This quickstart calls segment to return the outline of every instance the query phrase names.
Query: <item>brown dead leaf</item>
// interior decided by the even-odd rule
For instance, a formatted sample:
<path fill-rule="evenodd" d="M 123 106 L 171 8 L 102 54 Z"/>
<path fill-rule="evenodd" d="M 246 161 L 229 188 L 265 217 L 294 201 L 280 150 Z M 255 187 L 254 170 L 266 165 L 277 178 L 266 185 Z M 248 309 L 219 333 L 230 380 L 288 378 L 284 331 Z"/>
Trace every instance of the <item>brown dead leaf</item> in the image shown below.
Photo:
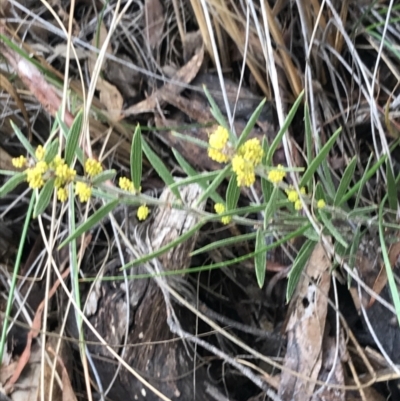
<path fill-rule="evenodd" d="M 0 88 L 2 88 L 10 94 L 16 103 L 19 109 L 20 109 L 28 128 L 28 135 L 30 141 L 31 139 L 31 126 L 28 114 L 26 110 L 24 102 L 21 99 L 15 87 L 7 78 L 7 77 L 2 74 L 0 74 Z"/>
<path fill-rule="evenodd" d="M 164 18 L 164 11 L 161 2 L 158 0 L 145 0 L 145 26 L 147 38 L 149 44 L 151 48 L 153 48 L 158 45 L 161 39 L 163 34 Z"/>
<path fill-rule="evenodd" d="M 115 122 L 120 116 L 123 105 L 123 98 L 118 89 L 118 88 L 99 76 L 96 82 L 96 89 L 100 92 L 99 97 L 101 102 L 107 110 L 109 118 Z M 105 41 L 107 34 L 107 30 L 104 24 L 105 23 L 101 23 L 98 38 L 96 35 L 92 41 L 92 45 L 96 47 L 101 48 Z M 97 58 L 97 54 L 91 54 L 88 61 L 89 72 L 91 77 L 93 76 L 93 72 L 94 68 Z M 111 54 L 112 50 L 110 43 L 109 42 L 107 49 L 107 52 Z"/>
<path fill-rule="evenodd" d="M 10 155 L 1 147 L 0 148 L 0 169 L 16 171 L 17 170 L 12 164 L 12 159 Z"/>
<path fill-rule="evenodd" d="M 164 86 L 157 90 L 149 97 L 141 102 L 130 107 L 123 112 L 123 117 L 145 113 L 152 112 L 156 109 L 158 104 L 162 105 L 166 103 L 167 99 L 174 95 L 178 96 L 184 89 L 183 85 L 178 85 L 173 82 L 164 85 Z M 182 67 L 173 77 L 172 80 L 187 84 L 191 82 L 195 78 L 201 67 L 204 57 L 204 48 L 202 45 L 187 64 Z"/>
<path fill-rule="evenodd" d="M 288 341 L 285 361 L 280 384 L 279 395 L 283 401 L 308 401 L 312 397 L 315 387 L 314 381 L 318 379 L 322 363 L 322 348 L 328 304 L 328 296 L 330 285 L 330 277 L 329 270 L 331 266 L 331 262 L 327 256 L 322 244 L 320 242 L 315 248 L 305 268 L 305 272 L 300 281 L 296 295 L 292 299 L 290 311 L 292 310 L 287 326 Z M 305 379 L 293 376 L 287 369 L 299 372 Z"/>

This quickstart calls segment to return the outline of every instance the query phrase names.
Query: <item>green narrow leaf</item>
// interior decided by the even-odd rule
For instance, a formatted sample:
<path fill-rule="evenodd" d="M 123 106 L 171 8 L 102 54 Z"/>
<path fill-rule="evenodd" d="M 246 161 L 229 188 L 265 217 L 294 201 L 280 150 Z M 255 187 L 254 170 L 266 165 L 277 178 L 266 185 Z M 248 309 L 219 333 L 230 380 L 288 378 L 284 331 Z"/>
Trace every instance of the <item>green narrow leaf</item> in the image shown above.
<path fill-rule="evenodd" d="M 348 248 L 348 244 L 347 243 L 338 230 L 334 225 L 328 216 L 323 210 L 319 210 L 319 214 L 324 225 L 336 240 L 346 248 Z"/>
<path fill-rule="evenodd" d="M 162 161 L 151 148 L 146 141 L 142 141 L 142 147 L 144 152 L 150 163 L 167 186 L 170 186 L 175 183 L 175 181 L 172 175 Z M 172 193 L 175 195 L 178 200 L 181 200 L 181 196 L 178 188 L 171 188 Z"/>
<path fill-rule="evenodd" d="M 308 182 L 311 180 L 315 172 L 322 162 L 327 156 L 334 144 L 341 131 L 341 128 L 337 129 L 332 136 L 326 143 L 322 148 L 320 152 L 314 159 L 309 166 L 302 177 L 299 187 L 307 186 Z"/>
<path fill-rule="evenodd" d="M 387 193 L 388 197 L 389 207 L 391 210 L 396 211 L 398 207 L 397 190 L 396 182 L 393 173 L 391 166 L 389 162 L 390 161 L 386 161 L 386 167 L 387 189 Z"/>
<path fill-rule="evenodd" d="M 10 123 L 12 127 L 14 132 L 17 136 L 19 140 L 23 146 L 28 152 L 32 157 L 36 159 L 35 155 L 35 151 L 34 149 L 25 136 L 12 120 L 10 120 Z"/>
<path fill-rule="evenodd" d="M 272 165 L 272 158 L 274 153 L 278 147 L 281 141 L 283 136 L 286 132 L 292 121 L 302 101 L 304 94 L 304 89 L 299 95 L 288 114 L 285 120 L 283 125 L 274 139 L 269 149 L 267 156 L 267 161 L 268 165 Z"/>
<path fill-rule="evenodd" d="M 61 110 L 59 109 L 56 114 L 56 119 L 59 126 L 65 138 L 67 138 L 69 134 L 70 129 L 66 124 L 61 118 Z"/>
<path fill-rule="evenodd" d="M 93 185 L 99 185 L 108 180 L 113 180 L 116 174 L 116 170 L 110 169 L 111 170 L 106 170 L 104 171 L 92 178 L 92 181 Z"/>
<path fill-rule="evenodd" d="M 52 161 L 57 154 L 58 153 L 59 145 L 59 140 L 58 138 L 53 141 L 53 142 L 46 146 L 44 161 L 48 164 Z"/>
<path fill-rule="evenodd" d="M 268 201 L 272 193 L 274 186 L 270 181 L 263 177 L 261 177 L 261 183 L 264 200 L 264 203 Z M 262 146 L 264 153 L 264 155 L 262 159 L 262 165 L 265 166 L 267 165 L 267 156 L 269 148 L 267 140 L 265 136 L 263 138 Z"/>
<path fill-rule="evenodd" d="M 234 145 L 236 144 L 237 140 L 235 136 L 231 131 L 227 122 L 221 111 L 208 90 L 205 85 L 203 85 L 203 89 L 209 103 L 211 107 L 211 112 L 218 124 L 227 129 L 229 133 L 230 142 Z"/>
<path fill-rule="evenodd" d="M 381 250 L 384 262 L 386 272 L 389 286 L 393 302 L 395 307 L 397 319 L 400 326 L 400 300 L 399 291 L 397 287 L 389 257 L 387 249 L 385 240 L 386 236 L 386 231 L 383 224 L 383 209 L 386 199 L 387 194 L 380 203 L 379 208 L 378 222 L 379 224 L 379 234 Z"/>
<path fill-rule="evenodd" d="M 52 178 L 48 180 L 40 191 L 35 206 L 33 214 L 33 218 L 37 218 L 46 209 L 50 202 L 52 194 L 53 194 L 55 178 Z"/>
<path fill-rule="evenodd" d="M 254 127 L 259 117 L 266 102 L 266 98 L 264 98 L 254 111 L 246 125 L 239 138 L 236 148 L 239 148 L 246 140 L 248 136 Z"/>
<path fill-rule="evenodd" d="M 4 196 L 10 192 L 15 188 L 21 183 L 25 181 L 26 181 L 26 173 L 24 172 L 19 172 L 21 173 L 17 173 L 10 178 L 5 183 L 0 189 L 0 198 Z"/>
<path fill-rule="evenodd" d="M 175 131 L 172 131 L 172 135 L 187 142 L 195 144 L 195 145 L 205 149 L 207 149 L 209 146 L 208 142 L 207 142 L 191 136 L 182 134 Z"/>
<path fill-rule="evenodd" d="M 309 103 L 305 102 L 304 109 L 304 113 L 305 135 L 306 147 L 307 161 L 307 165 L 308 165 L 312 162 L 313 154 L 313 143 L 312 132 L 312 128 L 309 110 L 308 104 Z"/>
<path fill-rule="evenodd" d="M 103 206 L 92 215 L 71 234 L 59 245 L 58 249 L 60 249 L 66 245 L 73 240 L 77 238 L 90 229 L 105 217 L 118 205 L 119 201 L 120 200 L 116 199 Z"/>
<path fill-rule="evenodd" d="M 343 202 L 343 197 L 347 190 L 353 178 L 357 162 L 357 157 L 355 156 L 350 162 L 346 168 L 343 175 L 338 188 L 333 202 L 334 206 L 340 206 Z"/>
<path fill-rule="evenodd" d="M 374 164 L 371 168 L 365 171 L 361 180 L 356 183 L 343 197 L 343 202 L 345 202 L 351 198 L 357 191 L 360 191 L 358 196 L 361 196 L 361 192 L 363 187 L 368 180 L 372 177 L 384 162 L 388 156 L 384 156 Z M 371 155 L 372 159 L 373 155 Z"/>
<path fill-rule="evenodd" d="M 259 251 L 264 248 L 266 244 L 265 243 L 265 235 L 260 227 L 257 231 L 256 240 L 255 251 L 257 252 L 254 259 L 257 282 L 260 288 L 262 288 L 264 284 L 265 280 L 266 268 L 266 256 L 267 256 L 266 252 Z"/>
<path fill-rule="evenodd" d="M 139 124 L 136 127 L 133 137 L 132 142 L 130 158 L 131 173 L 131 177 L 135 190 L 139 190 L 141 186 L 142 174 L 142 139 L 141 128 Z"/>
<path fill-rule="evenodd" d="M 180 154 L 175 148 L 172 148 L 173 153 L 177 161 L 180 166 L 189 177 L 195 176 L 199 174 L 198 173 Z M 214 192 L 210 194 L 210 198 L 216 203 L 224 203 L 223 199 L 218 193 Z M 209 187 L 208 181 L 202 182 L 204 181 L 198 181 L 198 184 L 203 188 L 201 189 L 205 190 Z"/>
<path fill-rule="evenodd" d="M 226 195 L 226 210 L 229 211 L 236 208 L 238 200 L 239 200 L 240 193 L 240 189 L 237 184 L 237 179 L 235 175 L 233 174 L 230 179 L 227 190 Z"/>
<path fill-rule="evenodd" d="M 70 166 L 75 156 L 82 128 L 83 118 L 83 109 L 81 109 L 76 116 L 67 134 L 66 140 L 65 151 L 65 161 L 68 166 Z"/>
<path fill-rule="evenodd" d="M 195 205 L 195 207 L 200 204 L 206 199 L 211 196 L 211 194 L 215 192 L 216 189 L 224 179 L 226 177 L 227 177 L 230 172 L 230 165 L 227 165 L 224 169 L 220 170 L 219 174 L 212 182 L 208 187 L 201 195 L 197 201 Z"/>
<path fill-rule="evenodd" d="M 307 240 L 302 247 L 298 253 L 288 276 L 288 281 L 286 295 L 286 301 L 289 302 L 297 286 L 301 276 L 306 264 L 310 257 L 312 252 L 316 246 L 317 242 L 311 240 Z"/>
<path fill-rule="evenodd" d="M 264 213 L 264 229 L 267 229 L 270 220 L 275 213 L 278 206 L 277 200 L 278 196 L 278 187 L 274 186 L 270 197 L 266 205 Z"/>
<path fill-rule="evenodd" d="M 158 257 L 169 250 L 189 239 L 191 237 L 203 226 L 208 219 L 203 219 L 194 226 L 189 230 L 179 237 L 150 254 L 142 256 L 142 257 L 132 261 L 125 265 L 120 268 L 120 270 L 124 270 L 133 266 L 137 266 L 137 265 L 145 263 L 154 258 Z"/>

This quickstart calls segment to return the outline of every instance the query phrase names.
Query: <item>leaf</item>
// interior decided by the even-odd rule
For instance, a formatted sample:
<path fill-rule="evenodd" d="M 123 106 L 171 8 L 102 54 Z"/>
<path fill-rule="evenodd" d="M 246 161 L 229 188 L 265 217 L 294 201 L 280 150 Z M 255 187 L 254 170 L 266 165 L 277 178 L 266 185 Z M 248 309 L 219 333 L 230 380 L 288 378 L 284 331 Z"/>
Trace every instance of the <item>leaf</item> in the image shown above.
<path fill-rule="evenodd" d="M 45 155 L 44 157 L 44 161 L 48 164 L 52 161 L 57 154 L 58 153 L 59 145 L 59 139 L 57 138 L 51 143 L 47 146 L 46 147 Z"/>
<path fill-rule="evenodd" d="M 116 173 L 116 170 L 112 169 L 108 170 L 106 170 L 104 171 L 92 178 L 92 181 L 93 185 L 99 185 L 106 181 L 111 180 L 115 177 Z"/>
<path fill-rule="evenodd" d="M 356 183 L 343 197 L 343 202 L 345 202 L 349 199 L 359 190 L 361 191 L 363 186 L 376 172 L 387 158 L 387 156 L 384 156 L 374 164 L 371 168 L 365 171 L 361 180 Z M 371 154 L 371 158 L 373 157 Z"/>
<path fill-rule="evenodd" d="M 173 177 L 165 165 L 162 161 L 150 147 L 146 141 L 142 141 L 142 147 L 144 152 L 150 163 L 167 186 L 170 186 L 176 182 Z M 177 187 L 171 188 L 171 192 L 175 195 L 178 200 L 181 200 L 181 196 L 179 191 Z"/>
<path fill-rule="evenodd" d="M 315 172 L 322 162 L 327 156 L 329 152 L 333 146 L 337 138 L 341 132 L 341 127 L 335 131 L 335 132 L 322 148 L 319 153 L 314 159 L 308 167 L 303 176 L 299 185 L 299 187 L 306 186 L 313 176 Z"/>
<path fill-rule="evenodd" d="M 255 251 L 257 252 L 254 259 L 255 263 L 255 270 L 256 274 L 257 282 L 260 288 L 262 288 L 264 284 L 265 280 L 266 268 L 266 257 L 267 255 L 265 251 L 264 252 L 260 251 L 265 247 L 265 235 L 262 229 L 260 227 L 257 231 L 256 240 Z"/>
<path fill-rule="evenodd" d="M 180 154 L 175 148 L 172 148 L 173 153 L 177 161 L 180 166 L 185 172 L 189 177 L 195 177 L 200 175 Z M 210 198 L 216 203 L 224 203 L 223 199 L 218 193 L 214 192 L 210 194 Z M 206 179 L 197 180 L 199 181 L 195 181 L 199 185 L 205 190 L 209 187 L 209 181 Z M 209 175 L 211 180 L 216 176 L 215 175 L 207 173 L 206 174 L 207 178 Z M 212 172 L 218 174 L 218 172 Z"/>
<path fill-rule="evenodd" d="M 210 194 L 214 193 L 216 189 L 219 185 L 229 173 L 230 171 L 230 165 L 227 165 L 224 169 L 220 170 L 219 174 L 208 187 L 201 195 L 197 201 L 195 205 L 195 207 L 200 204 L 211 195 Z"/>
<path fill-rule="evenodd" d="M 388 160 L 387 162 L 386 160 L 386 169 L 387 189 L 387 193 L 388 197 L 389 207 L 391 210 L 396 211 L 398 207 L 397 190 L 396 182 L 393 173 L 392 167 Z"/>
<path fill-rule="evenodd" d="M 288 114 L 281 128 L 274 139 L 269 149 L 267 156 L 267 161 L 268 165 L 272 165 L 272 158 L 274 153 L 278 147 L 281 141 L 283 136 L 286 132 L 292 121 L 296 113 L 298 108 L 300 105 L 304 95 L 304 89 L 299 95 Z"/>
<path fill-rule="evenodd" d="M 399 325 L 400 325 L 400 300 L 399 291 L 397 287 L 393 272 L 388 253 L 386 245 L 386 231 L 383 224 L 383 209 L 386 199 L 387 195 L 380 201 L 378 219 L 379 227 L 379 234 L 381 250 L 383 258 L 389 286 L 394 306 L 395 306 L 396 314 Z"/>
<path fill-rule="evenodd" d="M 211 112 L 218 124 L 227 129 L 229 133 L 230 142 L 234 145 L 236 144 L 237 140 L 237 139 L 234 134 L 230 130 L 226 120 L 221 111 L 216 103 L 205 85 L 203 85 L 203 89 L 209 103 L 211 107 Z"/>
<path fill-rule="evenodd" d="M 264 229 L 266 229 L 269 225 L 269 220 L 271 219 L 275 212 L 278 206 L 277 201 L 278 189 L 275 185 L 265 208 L 264 215 Z"/>
<path fill-rule="evenodd" d="M 308 103 L 306 100 L 304 107 L 304 116 L 305 134 L 306 150 L 307 158 L 307 162 L 308 166 L 311 163 L 313 155 L 313 147 L 312 128 L 309 110 Z"/>
<path fill-rule="evenodd" d="M 311 240 L 307 240 L 302 247 L 298 253 L 288 276 L 288 282 L 286 294 L 286 301 L 289 302 L 295 290 L 300 279 L 301 275 L 308 260 L 317 243 L 317 242 Z"/>
<path fill-rule="evenodd" d="M 37 200 L 35 206 L 33 214 L 33 218 L 37 218 L 40 214 L 42 214 L 49 204 L 53 193 L 54 187 L 55 178 L 52 178 L 47 181 L 43 187 L 40 192 Z"/>
<path fill-rule="evenodd" d="M 133 137 L 132 142 L 130 158 L 131 177 L 135 190 L 139 191 L 141 186 L 142 174 L 142 139 L 141 128 L 139 124 L 136 127 Z"/>
<path fill-rule="evenodd" d="M 333 202 L 334 206 L 340 206 L 343 202 L 343 197 L 347 190 L 353 178 L 357 162 L 357 157 L 355 156 L 346 168 L 343 175 L 338 188 Z"/>
<path fill-rule="evenodd" d="M 0 198 L 4 196 L 10 192 L 15 188 L 21 183 L 25 181 L 26 181 L 26 173 L 24 172 L 14 174 L 10 179 L 8 179 L 5 183 L 0 189 Z"/>
<path fill-rule="evenodd" d="M 261 183 L 264 200 L 264 203 L 268 201 L 272 193 L 274 186 L 270 181 L 263 177 L 261 177 Z M 267 163 L 267 156 L 269 148 L 267 140 L 264 135 L 262 144 L 263 152 L 264 150 L 264 155 L 262 159 L 262 164 L 264 167 Z"/>
<path fill-rule="evenodd" d="M 324 225 L 336 240 L 337 241 L 342 244 L 345 248 L 348 248 L 348 245 L 340 233 L 336 228 L 328 216 L 323 210 L 319 210 L 319 214 Z"/>
<path fill-rule="evenodd" d="M 236 208 L 238 200 L 239 200 L 240 193 L 240 189 L 237 184 L 237 180 L 236 175 L 233 174 L 230 179 L 227 190 L 226 195 L 226 210 L 228 211 Z"/>
<path fill-rule="evenodd" d="M 82 128 L 83 118 L 83 109 L 81 109 L 76 116 L 67 134 L 66 141 L 64 157 L 66 164 L 70 166 L 75 156 Z"/>
<path fill-rule="evenodd" d="M 250 118 L 240 136 L 237 144 L 236 148 L 239 148 L 246 140 L 248 136 L 254 127 L 259 117 L 266 102 L 266 99 L 264 98 L 252 114 Z"/>
<path fill-rule="evenodd" d="M 150 260 L 154 258 L 158 257 L 169 250 L 182 243 L 192 237 L 205 223 L 209 219 L 204 219 L 199 222 L 189 230 L 179 237 L 155 251 L 151 253 L 126 264 L 119 269 L 124 270 L 133 266 L 145 263 Z"/>
<path fill-rule="evenodd" d="M 84 233 L 89 230 L 106 216 L 118 205 L 119 201 L 120 200 L 116 199 L 103 206 L 92 215 L 82 224 L 70 235 L 59 245 L 58 249 L 60 249 L 66 245 L 74 239 L 78 238 L 80 236 Z"/>
<path fill-rule="evenodd" d="M 25 136 L 12 120 L 10 120 L 10 123 L 13 129 L 19 140 L 23 146 L 34 159 L 36 160 L 35 151 L 34 149 Z"/>

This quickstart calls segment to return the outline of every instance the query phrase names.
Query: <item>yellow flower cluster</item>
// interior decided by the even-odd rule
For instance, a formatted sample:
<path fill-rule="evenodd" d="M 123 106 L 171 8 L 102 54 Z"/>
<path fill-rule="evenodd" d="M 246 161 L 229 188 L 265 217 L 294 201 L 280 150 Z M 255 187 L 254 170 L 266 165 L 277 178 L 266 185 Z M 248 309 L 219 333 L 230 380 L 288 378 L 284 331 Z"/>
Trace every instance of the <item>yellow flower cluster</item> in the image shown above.
<path fill-rule="evenodd" d="M 220 203 L 216 203 L 214 206 L 214 208 L 217 214 L 222 214 L 224 213 L 226 209 L 224 204 Z M 231 222 L 232 218 L 231 216 L 225 216 L 221 218 L 221 222 L 226 225 L 227 224 L 228 224 Z"/>
<path fill-rule="evenodd" d="M 208 154 L 211 159 L 218 162 L 223 163 L 231 160 L 232 164 L 232 169 L 236 175 L 238 186 L 251 186 L 255 181 L 255 167 L 260 164 L 264 153 L 261 145 L 259 139 L 255 138 L 247 140 L 244 144 L 239 147 L 235 153 L 229 146 L 229 133 L 227 129 L 219 125 L 218 128 L 209 136 L 209 143 Z"/>
<path fill-rule="evenodd" d="M 264 153 L 259 140 L 260 139 L 254 138 L 249 140 L 248 140 L 241 146 L 240 146 L 235 155 L 232 159 L 232 169 L 237 176 L 237 180 L 238 186 L 246 186 L 248 187 L 254 184 L 255 180 L 255 167 L 260 164 Z"/>
<path fill-rule="evenodd" d="M 319 209 L 323 209 L 326 205 L 325 201 L 323 199 L 319 199 L 317 202 L 317 208 Z"/>
<path fill-rule="evenodd" d="M 45 182 L 44 177 L 43 177 L 47 170 L 48 170 L 48 166 L 46 162 L 44 161 L 38 161 L 35 166 L 27 169 L 26 172 L 26 176 L 27 176 L 26 180 L 31 188 L 34 189 L 38 189 L 42 187 L 43 186 Z"/>
<path fill-rule="evenodd" d="M 227 155 L 227 151 L 226 146 L 228 142 L 229 138 L 229 133 L 227 129 L 221 126 L 217 126 L 219 127 L 209 136 L 209 141 L 208 156 L 213 160 L 220 163 L 225 163 L 229 161 L 229 156 Z"/>
<path fill-rule="evenodd" d="M 287 173 L 283 170 L 283 166 L 279 164 L 276 168 L 270 171 L 269 172 L 267 177 L 269 181 L 275 184 L 279 184 L 285 178 L 286 174 Z"/>
<path fill-rule="evenodd" d="M 90 159 L 90 158 L 86 160 L 85 165 L 85 172 L 89 177 L 93 177 L 101 173 L 103 170 L 102 166 L 100 162 L 94 159 Z"/>
<path fill-rule="evenodd" d="M 38 161 L 42 161 L 44 158 L 45 154 L 45 150 L 42 145 L 40 145 L 36 148 L 35 155 L 35 156 Z"/>
<path fill-rule="evenodd" d="M 76 197 L 77 195 L 81 203 L 86 202 L 90 199 L 92 192 L 92 188 L 87 184 L 83 182 L 78 181 L 75 186 L 75 191 Z"/>
<path fill-rule="evenodd" d="M 21 155 L 21 156 L 12 159 L 12 163 L 14 167 L 19 168 L 25 167 L 27 165 L 27 161 L 26 157 Z"/>
<path fill-rule="evenodd" d="M 119 180 L 119 187 L 123 190 L 134 193 L 135 191 L 134 185 L 132 181 L 126 177 L 120 177 Z"/>
<path fill-rule="evenodd" d="M 294 203 L 295 210 L 301 210 L 302 206 L 302 204 L 299 198 L 299 195 L 297 191 L 291 186 L 289 186 L 285 191 L 290 202 Z M 300 188 L 300 194 L 304 195 L 306 192 L 304 187 Z"/>
<path fill-rule="evenodd" d="M 148 217 L 149 213 L 149 209 L 146 205 L 142 205 L 138 208 L 137 213 L 137 217 L 139 221 L 143 221 L 144 220 Z"/>

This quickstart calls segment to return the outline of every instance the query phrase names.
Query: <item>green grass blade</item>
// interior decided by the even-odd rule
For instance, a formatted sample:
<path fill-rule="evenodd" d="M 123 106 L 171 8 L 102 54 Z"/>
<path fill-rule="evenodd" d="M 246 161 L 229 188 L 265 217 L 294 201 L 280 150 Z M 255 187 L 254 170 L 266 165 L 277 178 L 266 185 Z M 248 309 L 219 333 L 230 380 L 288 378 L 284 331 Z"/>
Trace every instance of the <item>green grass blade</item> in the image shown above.
<path fill-rule="evenodd" d="M 361 180 L 356 183 L 343 197 L 343 202 L 345 202 L 351 198 L 357 191 L 361 191 L 366 182 L 372 177 L 384 162 L 386 160 L 387 156 L 383 156 L 379 161 L 374 164 L 371 168 L 365 171 Z"/>
<path fill-rule="evenodd" d="M 50 178 L 45 184 L 39 193 L 36 204 L 34 209 L 33 218 L 37 218 L 46 209 L 50 202 L 52 194 L 53 194 L 55 178 Z"/>
<path fill-rule="evenodd" d="M 75 156 L 82 128 L 83 118 L 83 109 L 81 109 L 75 117 L 70 129 L 69 129 L 66 137 L 65 154 L 64 152 L 65 157 L 65 161 L 68 166 L 70 166 Z"/>
<path fill-rule="evenodd" d="M 335 205 L 333 206 L 340 206 L 343 202 L 343 197 L 346 192 L 348 189 L 349 185 L 353 178 L 357 162 L 357 157 L 355 156 L 351 161 L 345 170 L 336 193 L 333 204 Z"/>
<path fill-rule="evenodd" d="M 17 136 L 19 140 L 23 146 L 34 159 L 36 160 L 35 154 L 35 150 L 34 149 L 25 136 L 21 131 L 15 124 L 11 119 L 10 122 L 14 132 Z"/>
<path fill-rule="evenodd" d="M 267 161 L 268 165 L 272 165 L 272 161 L 273 155 L 280 143 L 284 134 L 285 134 L 289 127 L 302 101 L 304 94 L 304 89 L 298 97 L 293 105 L 286 118 L 283 125 L 274 139 L 269 149 L 267 156 Z"/>
<path fill-rule="evenodd" d="M 21 183 L 25 181 L 26 181 L 26 173 L 24 172 L 19 172 L 21 173 L 17 173 L 5 182 L 5 183 L 0 189 L 0 198 L 4 196 L 10 192 L 14 189 Z"/>
<path fill-rule="evenodd" d="M 256 236 L 256 243 L 255 247 L 256 255 L 254 259 L 257 282 L 260 288 L 262 288 L 264 284 L 265 280 L 266 270 L 266 259 L 267 253 L 259 251 L 265 247 L 265 235 L 262 229 L 258 228 Z"/>
<path fill-rule="evenodd" d="M 118 205 L 119 201 L 120 200 L 116 199 L 103 206 L 92 215 L 71 234 L 59 245 L 58 249 L 60 249 L 73 240 L 77 238 L 90 229 L 105 217 Z"/>
<path fill-rule="evenodd" d="M 133 137 L 132 142 L 130 158 L 131 178 L 134 185 L 135 190 L 139 190 L 141 186 L 142 174 L 142 139 L 141 128 L 139 124 L 136 127 Z"/>
<path fill-rule="evenodd" d="M 195 145 L 205 149 L 207 149 L 209 146 L 208 142 L 202 140 L 188 135 L 185 135 L 175 131 L 173 131 L 172 134 L 173 136 L 181 139 L 184 141 L 195 144 Z"/>
<path fill-rule="evenodd" d="M 286 301 L 289 302 L 299 282 L 302 273 L 306 265 L 306 264 L 310 257 L 312 252 L 317 244 L 318 243 L 310 240 L 307 240 L 301 248 L 296 257 L 293 263 L 293 265 L 288 276 L 288 282 L 286 294 Z"/>
<path fill-rule="evenodd" d="M 0 361 L 3 361 L 4 350 L 7 338 L 7 334 L 9 322 L 9 318 L 11 314 L 12 309 L 15 303 L 14 294 L 17 282 L 19 275 L 19 270 L 23 254 L 26 249 L 26 240 L 29 227 L 34 206 L 35 199 L 35 195 L 36 194 L 32 193 L 28 209 L 26 213 L 24 224 L 19 243 L 18 251 L 16 256 L 12 278 L 9 293 L 8 295 L 6 308 L 2 324 L 2 329 L 0 341 Z"/>
<path fill-rule="evenodd" d="M 144 152 L 150 163 L 164 182 L 168 187 L 172 186 L 175 182 L 174 178 L 165 165 L 155 152 L 151 148 L 146 141 L 142 141 L 142 147 Z M 175 187 L 170 190 L 176 197 L 179 200 L 181 200 L 181 196 L 178 188 Z"/>
<path fill-rule="evenodd" d="M 259 117 L 266 102 L 266 98 L 264 98 L 254 111 L 246 125 L 240 136 L 236 148 L 240 147 L 246 140 L 254 127 Z"/>
<path fill-rule="evenodd" d="M 315 157 L 303 175 L 300 183 L 299 187 L 307 186 L 307 185 L 312 178 L 315 172 L 327 156 L 329 152 L 335 143 L 337 138 L 341 132 L 341 128 L 339 128 L 326 143 L 322 148 L 318 155 Z"/>

